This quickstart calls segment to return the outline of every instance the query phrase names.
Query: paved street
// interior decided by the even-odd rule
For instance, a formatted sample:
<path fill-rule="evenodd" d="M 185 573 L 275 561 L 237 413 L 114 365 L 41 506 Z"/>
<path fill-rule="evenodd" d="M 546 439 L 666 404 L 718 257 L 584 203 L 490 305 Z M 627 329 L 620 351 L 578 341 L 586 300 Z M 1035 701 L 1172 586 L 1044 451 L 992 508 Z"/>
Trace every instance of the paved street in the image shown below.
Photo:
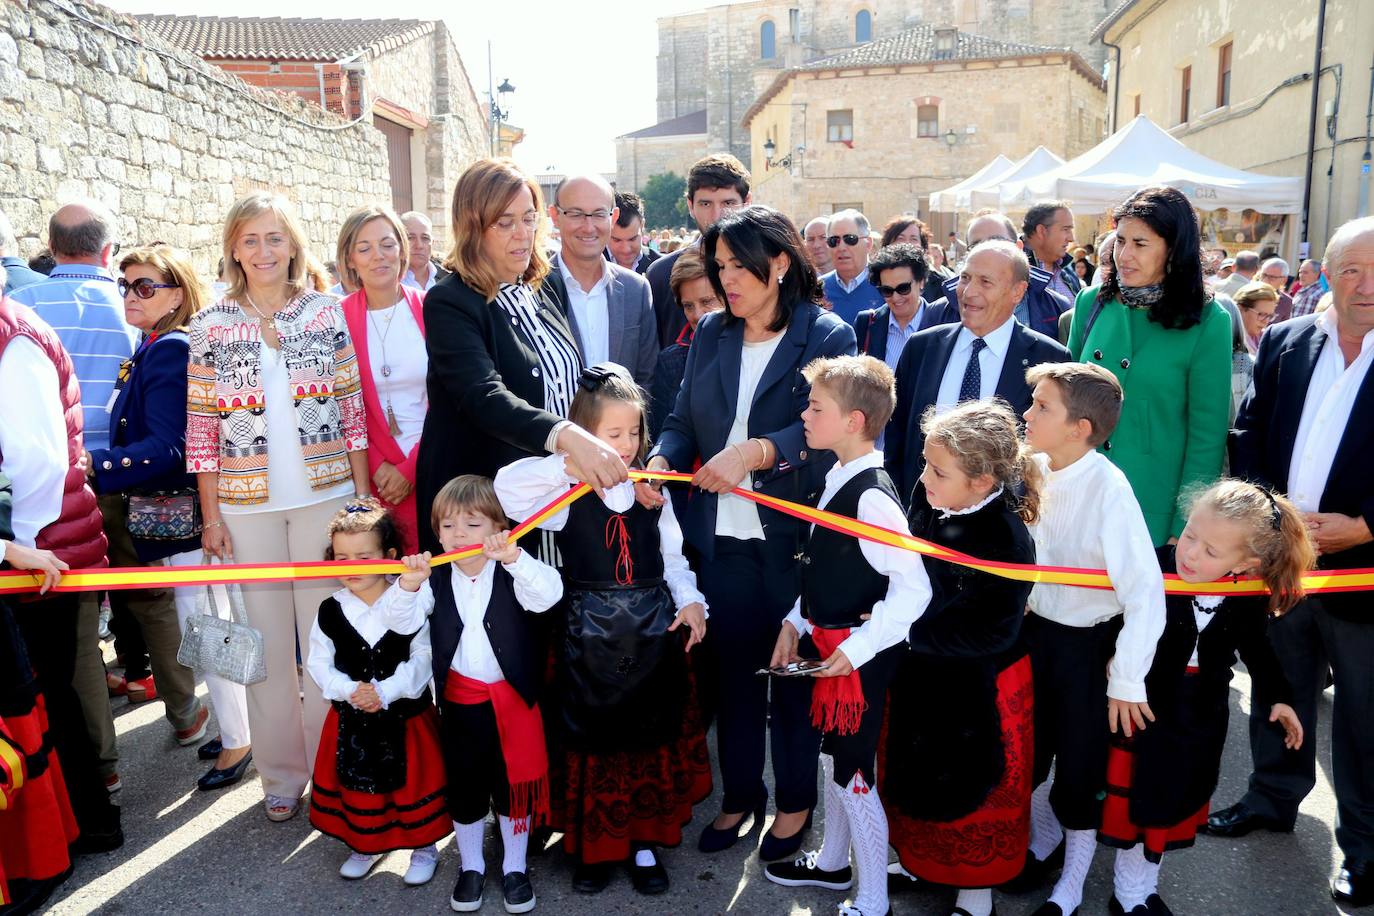
<path fill-rule="evenodd" d="M 429 886 L 409 890 L 400 881 L 408 856 L 393 853 L 362 882 L 347 882 L 336 875 L 344 854 L 341 845 L 312 831 L 303 816 L 283 825 L 265 820 L 257 774 L 231 790 L 210 794 L 195 791 L 194 781 L 203 768 L 192 750 L 176 748 L 158 702 L 133 708 L 120 701 L 116 708 L 125 789 L 119 794 L 128 841 L 116 854 L 85 858 L 51 903 L 58 914 L 235 914 L 275 912 L 446 913 L 458 863 L 450 840 L 444 842 L 439 873 Z M 1176 913 L 1197 916 L 1272 914 L 1315 916 L 1340 912 L 1328 899 L 1325 883 L 1338 856 L 1333 837 L 1334 799 L 1330 789 L 1329 746 L 1323 733 L 1320 757 L 1325 767 L 1292 835 L 1254 835 L 1239 842 L 1203 837 L 1196 848 L 1166 858 L 1160 888 Z M 656 913 L 830 914 L 839 895 L 780 888 L 763 880 L 750 842 L 712 858 L 695 852 L 695 823 L 681 848 L 664 854 L 675 886 L 667 897 L 646 898 L 635 895 L 623 875 L 601 896 L 591 899 L 569 890 L 570 866 L 557 850 L 531 858 L 531 871 L 539 901 L 538 914 Z M 1248 707 L 1248 679 L 1240 674 L 1236 682 L 1226 767 L 1216 801 L 1225 805 L 1240 795 L 1248 769 L 1244 712 Z M 893 896 L 894 913 L 944 915 L 953 903 L 951 892 L 931 889 Z M 1083 916 L 1102 916 L 1110 890 L 1110 853 L 1100 848 L 1088 886 Z M 499 879 L 493 882 L 501 856 L 489 836 L 487 858 L 489 869 L 485 913 L 501 913 Z M 1041 897 L 998 897 L 998 912 L 1005 916 L 1024 916 L 1039 904 Z M 698 808 L 698 822 L 716 811 L 718 796 Z"/>

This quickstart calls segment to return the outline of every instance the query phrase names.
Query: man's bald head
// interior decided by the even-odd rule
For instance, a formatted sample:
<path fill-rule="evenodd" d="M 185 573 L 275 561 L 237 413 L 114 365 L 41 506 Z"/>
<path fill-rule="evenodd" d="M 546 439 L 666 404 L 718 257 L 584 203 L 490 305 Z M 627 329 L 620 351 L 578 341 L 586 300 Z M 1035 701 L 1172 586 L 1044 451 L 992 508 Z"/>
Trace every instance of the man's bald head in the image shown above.
<path fill-rule="evenodd" d="M 970 223 L 966 231 L 966 245 L 970 250 L 989 239 L 999 239 L 1016 245 L 1019 241 L 1015 225 L 1004 213 L 986 213 L 975 217 Z"/>
<path fill-rule="evenodd" d="M 565 190 L 570 193 L 584 191 L 594 188 L 604 194 L 606 210 L 614 209 L 614 190 L 604 177 L 596 174 L 589 173 L 582 175 L 575 175 L 566 177 L 556 186 L 553 196 L 553 205 L 558 206 L 567 206 L 562 202 L 562 197 Z"/>
<path fill-rule="evenodd" d="M 86 199 L 66 204 L 53 213 L 49 222 L 49 247 L 57 263 L 101 260 L 103 267 L 109 259 L 116 234 L 115 217 L 109 209 L 97 201 Z"/>

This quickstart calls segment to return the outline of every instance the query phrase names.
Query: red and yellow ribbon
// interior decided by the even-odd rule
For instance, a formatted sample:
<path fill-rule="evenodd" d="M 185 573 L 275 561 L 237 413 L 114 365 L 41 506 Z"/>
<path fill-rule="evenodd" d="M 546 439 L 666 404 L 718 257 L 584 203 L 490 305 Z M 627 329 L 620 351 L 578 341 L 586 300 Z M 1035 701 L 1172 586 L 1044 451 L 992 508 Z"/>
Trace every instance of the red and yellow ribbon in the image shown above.
<path fill-rule="evenodd" d="M 345 575 L 399 574 L 404 568 L 398 561 L 362 561 L 296 563 L 90 569 L 65 572 L 55 591 L 65 592 L 206 585 L 221 583 L 262 583 L 333 578 Z M 841 515 L 748 490 L 734 489 L 734 494 L 797 519 L 868 541 L 913 552 L 1018 581 L 1103 589 L 1112 588 L 1105 570 L 987 561 L 908 535 Z M 1308 572 L 1303 578 L 1305 591 L 1325 593 L 1374 590 L 1374 568 Z M 1246 578 L 1201 584 L 1186 583 L 1175 575 L 1165 575 L 1165 591 L 1172 594 L 1225 595 L 1263 594 L 1268 590 L 1260 579 Z M 511 540 L 517 540 L 592 490 L 583 483 L 570 489 L 511 530 Z M 0 573 L 0 595 L 36 592 L 42 579 L 24 571 L 4 571 Z M 481 545 L 471 545 L 433 558 L 434 567 L 481 554 Z M 689 473 L 630 471 L 632 480 L 691 481 Z"/>

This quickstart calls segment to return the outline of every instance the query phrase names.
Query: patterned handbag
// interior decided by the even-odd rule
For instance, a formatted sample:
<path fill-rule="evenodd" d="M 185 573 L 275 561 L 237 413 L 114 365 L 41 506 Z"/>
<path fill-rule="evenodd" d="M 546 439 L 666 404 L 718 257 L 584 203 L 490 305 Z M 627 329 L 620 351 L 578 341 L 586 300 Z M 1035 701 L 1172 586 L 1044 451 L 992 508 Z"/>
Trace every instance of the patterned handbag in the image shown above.
<path fill-rule="evenodd" d="M 178 662 L 195 670 L 244 685 L 250 685 L 266 680 L 263 634 L 247 624 L 239 584 L 219 584 L 206 586 L 199 597 L 199 613 L 189 616 L 177 656 Z M 230 619 L 221 618 L 218 612 L 220 604 L 227 605 L 230 611 Z"/>
<path fill-rule="evenodd" d="M 197 537 L 203 532 L 202 519 L 197 491 L 193 489 L 126 494 L 127 527 L 131 536 L 137 540 L 162 541 L 180 541 Z"/>

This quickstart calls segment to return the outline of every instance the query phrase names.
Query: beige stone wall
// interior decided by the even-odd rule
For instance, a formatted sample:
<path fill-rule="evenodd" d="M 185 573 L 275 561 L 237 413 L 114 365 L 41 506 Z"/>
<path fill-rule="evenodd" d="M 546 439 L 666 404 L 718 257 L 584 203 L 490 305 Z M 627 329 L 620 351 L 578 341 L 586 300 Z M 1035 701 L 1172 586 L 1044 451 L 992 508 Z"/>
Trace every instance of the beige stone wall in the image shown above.
<path fill-rule="evenodd" d="M 1312 86 L 1303 76 L 1312 70 L 1316 32 L 1315 8 L 1274 0 L 1167 0 L 1159 5 L 1141 4 L 1107 32 L 1106 39 L 1122 47 L 1121 69 L 1111 78 L 1120 82 L 1118 124 L 1125 124 L 1133 115 L 1137 94 L 1141 111 L 1192 149 L 1229 165 L 1266 174 L 1303 177 L 1306 164 L 1307 132 Z M 1323 65 L 1343 69 L 1334 143 L 1325 130 L 1324 110 L 1337 98 L 1334 72 L 1322 75 L 1308 237 L 1314 253 L 1320 254 L 1331 231 L 1356 214 L 1361 156 L 1364 148 L 1365 111 L 1370 99 L 1369 68 L 1374 55 L 1374 4 L 1366 0 L 1328 0 Z M 1228 40 L 1234 45 L 1230 105 L 1216 108 L 1218 48 Z M 1180 122 L 1182 71 L 1184 66 L 1192 66 L 1192 103 L 1187 123 Z M 1295 217 L 1294 244 L 1301 238 L 1301 217 Z M 1329 166 L 1333 174 L 1329 187 L 1326 175 Z"/>
<path fill-rule="evenodd" d="M 1015 160 L 1041 144 L 1067 159 L 1082 153 L 1100 140 L 1106 97 L 1100 87 L 1057 56 L 1045 62 L 1000 62 L 986 65 L 892 68 L 883 71 L 801 74 L 750 122 L 756 201 L 785 210 L 801 221 L 844 204 L 860 204 L 872 222 L 879 225 L 895 214 L 913 212 L 928 216 L 928 194 L 965 178 L 999 153 Z M 847 109 L 853 111 L 853 146 L 827 141 L 827 110 Z M 792 170 L 764 169 L 762 143 L 771 130 L 781 155 L 793 149 Z M 939 137 L 917 137 L 917 107 L 924 102 L 939 105 Z M 953 127 L 959 141 L 951 148 L 942 136 Z M 1026 99 L 1053 100 L 1033 108 Z"/>
<path fill-rule="evenodd" d="M 615 183 L 617 188 L 639 192 L 651 176 L 671 171 L 684 178 L 692 164 L 708 153 L 707 135 L 702 134 L 647 138 L 616 138 L 617 173 Z"/>
<path fill-rule="evenodd" d="M 99 26 L 75 19 L 61 7 L 41 0 L 6 4 L 0 15 L 0 205 L 13 223 L 26 257 L 41 248 L 48 215 L 63 201 L 79 195 L 95 195 L 119 213 L 124 246 L 159 239 L 191 250 L 200 269 L 211 274 L 220 254 L 221 219 L 237 197 L 260 187 L 282 192 L 296 202 L 315 253 L 327 261 L 341 219 L 362 201 L 390 199 L 382 136 L 367 123 L 331 131 L 346 122 L 298 99 L 257 90 L 189 55 L 170 50 L 154 39 L 139 39 L 135 21 L 98 6 L 81 7 Z"/>
<path fill-rule="evenodd" d="M 400 47 L 389 50 L 366 61 L 367 81 L 372 101 L 381 98 L 415 112 L 426 114 L 435 110 L 434 85 L 434 73 L 436 58 L 433 52 L 436 39 L 441 42 L 443 37 L 430 33 Z"/>

